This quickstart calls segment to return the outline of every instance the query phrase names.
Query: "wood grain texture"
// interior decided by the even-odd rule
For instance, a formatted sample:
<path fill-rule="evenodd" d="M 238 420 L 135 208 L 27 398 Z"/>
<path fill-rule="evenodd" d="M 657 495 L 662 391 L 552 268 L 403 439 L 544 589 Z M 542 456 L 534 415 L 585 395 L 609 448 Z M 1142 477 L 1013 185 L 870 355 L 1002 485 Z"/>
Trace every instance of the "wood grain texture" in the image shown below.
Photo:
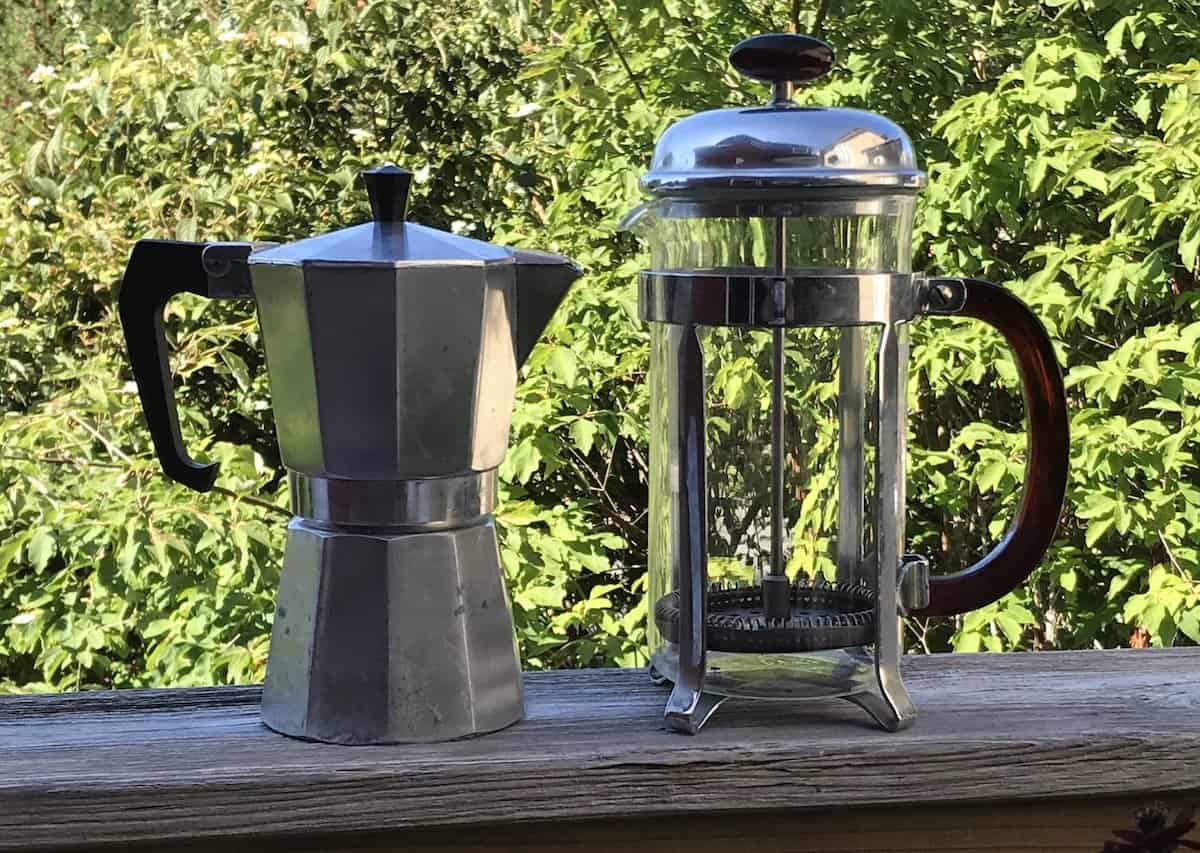
<path fill-rule="evenodd" d="M 666 690 L 651 686 L 642 671 L 599 670 L 528 675 L 526 720 L 506 732 L 437 746 L 343 747 L 294 741 L 268 731 L 258 719 L 256 687 L 0 698 L 0 849 L 204 839 L 259 839 L 422 828 L 636 817 L 669 820 L 697 813 L 778 813 L 846 807 L 931 806 L 940 810 L 957 803 L 1107 797 L 1146 799 L 1155 794 L 1195 795 L 1200 789 L 1200 650 L 1178 650 L 911 657 L 905 660 L 905 677 L 920 712 L 913 729 L 893 735 L 877 730 L 849 703 L 791 704 L 729 701 L 696 738 L 667 733 L 660 724 Z"/>
<path fill-rule="evenodd" d="M 193 853 L 209 851 L 224 853 L 382 853 L 393 850 L 408 853 L 494 853 L 498 850 L 531 853 L 774 853 L 929 853 L 934 850 L 961 853 L 1098 853 L 1114 828 L 1132 829 L 1135 809 L 1146 802 L 1105 799 L 1088 801 L 1041 801 L 1029 803 L 908 807 L 833 808 L 816 811 L 768 812 L 668 816 L 614 820 L 401 830 L 384 833 L 266 841 L 255 840 L 210 842 L 185 848 Z M 1167 801 L 1172 813 L 1189 802 Z"/>

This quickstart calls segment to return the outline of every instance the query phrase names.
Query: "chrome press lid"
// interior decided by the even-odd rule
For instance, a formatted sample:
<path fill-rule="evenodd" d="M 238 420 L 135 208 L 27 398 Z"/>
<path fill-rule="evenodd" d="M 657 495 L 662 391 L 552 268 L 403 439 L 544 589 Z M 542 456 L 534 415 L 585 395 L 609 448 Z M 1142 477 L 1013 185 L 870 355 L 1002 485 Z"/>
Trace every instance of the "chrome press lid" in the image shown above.
<path fill-rule="evenodd" d="M 746 39 L 732 49 L 729 60 L 744 76 L 772 83 L 772 99 L 763 106 L 720 109 L 694 114 L 670 126 L 657 141 L 649 172 L 641 178 L 641 188 L 655 198 L 692 199 L 776 190 L 835 189 L 854 194 L 914 192 L 926 183 L 909 139 L 898 125 L 878 114 L 854 109 L 799 106 L 790 99 L 795 84 L 813 81 L 828 72 L 834 63 L 834 51 L 819 39 L 793 34 L 765 34 Z"/>

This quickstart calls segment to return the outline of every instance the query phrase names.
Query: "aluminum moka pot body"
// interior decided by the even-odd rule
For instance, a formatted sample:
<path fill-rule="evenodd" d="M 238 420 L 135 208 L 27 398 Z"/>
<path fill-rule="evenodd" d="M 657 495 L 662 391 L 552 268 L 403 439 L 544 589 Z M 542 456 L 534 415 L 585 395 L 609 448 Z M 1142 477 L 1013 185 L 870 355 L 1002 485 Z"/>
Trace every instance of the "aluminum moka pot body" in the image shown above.
<path fill-rule="evenodd" d="M 844 698 L 858 705 L 889 731 L 909 725 L 916 712 L 901 680 L 902 617 L 962 613 L 996 600 L 1025 579 L 1053 539 L 1067 481 L 1068 431 L 1063 383 L 1050 339 L 1030 309 L 1003 288 L 977 279 L 932 277 L 912 272 L 910 259 L 914 197 L 924 182 L 911 143 L 900 128 L 882 116 L 855 110 L 801 107 L 791 101 L 792 85 L 821 76 L 834 62 L 829 46 L 805 36 L 774 34 L 747 39 L 732 50 L 731 60 L 745 75 L 773 83 L 772 101 L 764 106 L 718 110 L 684 118 L 662 134 L 642 186 L 649 200 L 624 223 L 648 244 L 651 263 L 640 276 L 640 315 L 649 325 L 651 406 L 649 475 L 648 636 L 652 678 L 672 685 L 664 713 L 668 728 L 695 734 L 726 697 L 790 700 Z M 1029 423 L 1029 456 L 1022 498 L 1009 533 L 984 560 L 953 575 L 930 577 L 928 559 L 906 552 L 906 452 L 910 326 L 928 314 L 981 320 L 1002 332 L 1016 357 Z"/>
<path fill-rule="evenodd" d="M 160 309 L 171 294 L 188 291 L 212 297 L 253 299 L 257 306 L 280 452 L 289 480 L 292 508 L 263 696 L 262 717 L 271 728 L 296 737 L 340 743 L 430 742 L 475 735 L 506 727 L 523 715 L 520 669 L 492 518 L 497 468 L 505 454 L 518 370 L 579 271 L 561 256 L 510 250 L 403 221 L 409 173 L 388 165 L 366 174 L 374 221 L 283 246 L 140 241 L 127 269 L 119 303 L 130 358 L 160 461 L 167 475 L 195 489 L 211 488 L 217 468 L 192 461 L 182 445 L 166 368 Z"/>

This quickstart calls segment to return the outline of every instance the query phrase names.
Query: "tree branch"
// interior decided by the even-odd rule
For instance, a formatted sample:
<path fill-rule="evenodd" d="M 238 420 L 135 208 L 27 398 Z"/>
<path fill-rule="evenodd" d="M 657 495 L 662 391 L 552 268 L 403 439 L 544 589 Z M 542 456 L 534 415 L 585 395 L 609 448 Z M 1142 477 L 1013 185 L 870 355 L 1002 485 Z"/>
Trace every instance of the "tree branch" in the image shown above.
<path fill-rule="evenodd" d="M 825 20 L 829 11 L 830 4 L 830 0 L 820 0 L 814 18 L 812 29 L 812 36 L 820 38 L 822 34 Z"/>
<path fill-rule="evenodd" d="M 734 552 L 738 549 L 749 528 L 753 522 L 766 507 L 767 501 L 765 496 L 760 495 L 756 499 L 748 508 L 731 539 L 730 550 Z"/>
<path fill-rule="evenodd" d="M 628 537 L 631 532 L 637 534 L 633 538 L 634 542 L 643 533 L 637 526 L 637 521 L 632 522 L 623 514 L 622 509 L 607 490 L 600 478 L 575 448 L 567 445 L 566 449 L 569 455 L 567 458 L 568 464 L 586 479 L 590 479 L 596 484 L 590 488 L 601 497 L 611 510 L 610 517 L 620 526 Z"/>
<path fill-rule="evenodd" d="M 291 511 L 262 499 L 252 496 L 240 494 L 224 487 L 214 485 L 210 491 L 223 495 L 235 500 L 242 501 L 271 512 L 286 518 L 291 519 L 292 515 Z"/>
<path fill-rule="evenodd" d="M 5 453 L 0 454 L 0 458 L 17 459 L 54 465 L 68 466 L 81 470 L 91 467 L 110 469 L 127 469 L 127 465 L 118 463 L 95 461 L 85 461 L 53 456 L 39 456 L 24 454 Z M 238 501 L 242 501 L 284 517 L 290 519 L 292 515 L 291 511 L 270 502 L 264 499 L 238 493 L 225 487 L 213 485 L 211 491 Z"/>
<path fill-rule="evenodd" d="M 639 99 L 646 102 L 646 96 L 635 73 L 626 58 L 621 48 L 597 4 L 596 0 L 587 0 L 595 14 L 608 42 L 615 52 L 620 62 L 627 74 L 637 93 Z"/>

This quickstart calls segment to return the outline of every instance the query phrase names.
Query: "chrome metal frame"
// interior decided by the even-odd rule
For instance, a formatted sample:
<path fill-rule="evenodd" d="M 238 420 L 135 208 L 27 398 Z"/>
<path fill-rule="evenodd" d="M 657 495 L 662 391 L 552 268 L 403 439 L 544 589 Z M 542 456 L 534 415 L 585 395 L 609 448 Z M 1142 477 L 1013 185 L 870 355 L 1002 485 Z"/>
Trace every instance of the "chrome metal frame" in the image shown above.
<path fill-rule="evenodd" d="M 673 485 L 675 510 L 671 531 L 680 604 L 678 674 L 663 714 L 668 728 L 692 734 L 696 733 L 725 698 L 703 692 L 706 663 L 705 631 L 707 596 L 707 481 L 704 402 L 705 390 L 702 347 L 695 326 L 674 326 L 669 330 L 667 346 L 676 351 L 677 377 L 673 385 L 676 392 L 667 404 L 676 408 L 673 420 L 677 433 L 671 438 L 679 458 L 678 475 Z"/>
<path fill-rule="evenodd" d="M 852 582 L 863 557 L 864 543 L 860 535 L 863 529 L 864 461 L 862 451 L 865 441 L 866 390 L 857 378 L 866 375 L 865 331 L 859 327 L 842 328 L 840 335 L 838 368 L 839 380 L 838 531 L 860 531 L 854 540 L 843 536 L 838 537 L 837 580 L 843 583 Z"/>
<path fill-rule="evenodd" d="M 866 325 L 880 326 L 873 411 L 878 433 L 873 510 L 875 535 L 870 554 L 860 539 L 840 541 L 837 558 L 839 580 L 850 579 L 854 568 L 868 558 L 876 568 L 876 631 L 874 657 L 875 682 L 871 689 L 842 697 L 868 712 L 885 730 L 896 731 L 912 723 L 916 710 L 901 680 L 902 612 L 921 606 L 928 596 L 928 564 L 921 558 L 904 554 L 905 473 L 907 409 L 908 321 L 924 312 L 926 280 L 918 274 L 732 276 L 643 272 L 641 314 L 646 321 L 669 323 L 668 345 L 674 352 L 675 377 L 666 385 L 674 391 L 665 403 L 674 411 L 671 450 L 676 455 L 672 526 L 674 578 L 680 599 L 678 675 L 664 711 L 668 728 L 694 735 L 726 697 L 704 692 L 707 647 L 704 630 L 707 596 L 706 471 L 703 352 L 697 334 L 697 325 L 741 325 L 776 329 L 789 326 L 843 326 L 840 339 L 839 458 L 839 529 L 863 531 L 865 474 L 862 456 L 868 400 L 860 379 L 866 369 Z M 664 676 L 652 668 L 650 677 L 661 684 Z"/>
<path fill-rule="evenodd" d="M 921 280 L 909 273 L 787 274 L 774 275 L 735 271 L 683 272 L 644 271 L 640 277 L 640 314 L 645 322 L 766 328 L 846 326 L 895 323 L 911 320 L 920 312 L 923 295 Z"/>
<path fill-rule="evenodd" d="M 875 516 L 877 533 L 875 558 L 877 568 L 875 666 L 878 690 L 846 696 L 847 700 L 863 708 L 886 730 L 895 731 L 911 724 L 916 712 L 901 679 L 900 668 L 902 622 L 899 617 L 901 605 L 898 595 L 898 576 L 901 570 L 905 525 L 905 476 L 907 413 L 906 393 L 908 353 L 908 329 L 906 324 L 894 324 L 883 327 L 878 349 L 876 401 L 878 430 L 878 450 L 876 458 Z"/>

